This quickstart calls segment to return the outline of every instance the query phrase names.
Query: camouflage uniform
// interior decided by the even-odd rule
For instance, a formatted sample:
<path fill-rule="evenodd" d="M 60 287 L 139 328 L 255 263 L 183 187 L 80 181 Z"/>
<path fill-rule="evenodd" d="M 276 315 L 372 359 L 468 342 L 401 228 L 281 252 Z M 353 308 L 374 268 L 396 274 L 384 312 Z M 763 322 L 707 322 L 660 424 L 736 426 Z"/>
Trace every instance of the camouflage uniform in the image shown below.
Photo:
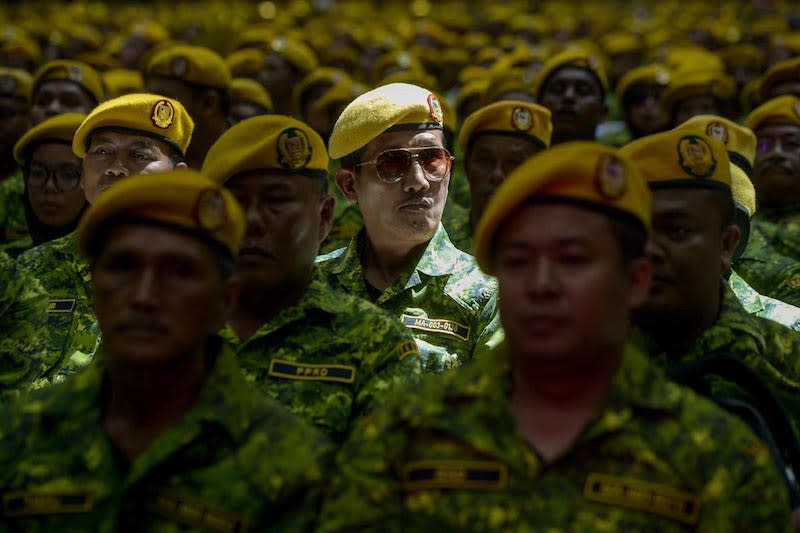
<path fill-rule="evenodd" d="M 747 246 L 737 262 L 737 271 L 744 280 L 760 293 L 788 303 L 795 306 L 800 306 L 800 207 L 780 210 L 762 210 L 755 215 L 751 223 L 751 231 Z"/>
<path fill-rule="evenodd" d="M 414 269 L 394 281 L 375 301 L 378 306 L 399 317 L 404 325 L 411 328 L 420 350 L 425 371 L 441 372 L 455 367 L 478 356 L 500 342 L 502 335 L 497 309 L 496 281 L 480 272 L 473 257 L 456 249 L 449 240 L 441 224 Z M 372 301 L 363 273 L 360 258 L 365 236 L 363 230 L 347 247 L 318 258 L 319 268 L 334 288 Z"/>
<path fill-rule="evenodd" d="M 0 182 L 0 244 L 5 251 L 12 255 L 18 255 L 21 251 L 30 247 L 32 243 L 29 234 L 24 209 L 24 180 L 21 168 L 16 171 Z"/>
<path fill-rule="evenodd" d="M 3 280 L 3 289 L 0 293 L 0 401 L 16 394 L 17 390 L 25 385 L 40 372 L 40 365 L 46 364 L 48 355 L 45 349 L 45 340 L 47 336 L 47 298 L 38 281 L 26 271 L 18 267 L 14 260 L 0 251 L 0 280 Z"/>
<path fill-rule="evenodd" d="M 34 393 L 25 403 L 14 404 L 3 414 L 0 433 L 0 491 L 4 495 L 0 529 L 32 531 L 181 531 L 192 530 L 243 531 L 245 526 L 254 531 L 308 531 L 317 511 L 318 489 L 332 444 L 321 434 L 246 384 L 232 352 L 223 348 L 218 354 L 194 405 L 176 423 L 159 436 L 128 468 L 103 429 L 103 357 L 69 381 Z"/>
<path fill-rule="evenodd" d="M 99 332 L 97 328 L 91 297 L 90 267 L 87 261 L 78 255 L 73 232 L 62 237 L 33 248 L 20 256 L 17 261 L 20 266 L 34 275 L 40 280 L 49 300 L 47 351 L 53 355 L 52 362 L 33 386 L 37 387 L 62 380 L 88 364 L 96 347 Z"/>
<path fill-rule="evenodd" d="M 465 208 L 454 202 L 448 200 L 442 216 L 442 223 L 452 244 L 462 251 L 472 255 L 472 230 L 470 218 L 470 208 Z"/>
<path fill-rule="evenodd" d="M 796 331 L 800 331 L 800 308 L 794 306 L 782 301 L 760 294 L 751 287 L 733 270 L 728 282 L 739 301 L 747 312 L 763 318 L 766 318 L 792 328 Z"/>
<path fill-rule="evenodd" d="M 313 280 L 297 305 L 282 311 L 247 340 L 241 341 L 229 325 L 220 334 L 234 348 L 247 379 L 267 395 L 281 402 L 297 415 L 305 418 L 325 430 L 337 441 L 342 440 L 353 421 L 372 408 L 375 401 L 386 395 L 397 384 L 417 381 L 421 373 L 419 353 L 411 333 L 388 314 L 366 301 L 332 290 L 323 281 Z"/>
<path fill-rule="evenodd" d="M 755 316 L 745 311 L 730 288 L 724 285 L 720 312 L 716 323 L 703 334 L 688 351 L 680 354 L 667 354 L 650 339 L 645 339 L 648 353 L 658 366 L 666 369 L 696 360 L 705 355 L 716 353 L 729 355 L 740 360 L 756 371 L 766 382 L 779 398 L 791 417 L 799 436 L 800 431 L 800 333 L 773 321 Z M 738 391 L 726 389 L 724 383 L 716 383 L 712 392 L 739 395 Z"/>
<path fill-rule="evenodd" d="M 692 392 L 670 383 L 634 348 L 628 347 L 601 408 L 567 451 L 549 463 L 538 456 L 519 432 L 509 399 L 510 381 L 508 355 L 499 350 L 452 373 L 431 378 L 421 390 L 407 392 L 362 421 L 338 454 L 337 471 L 322 509 L 320 532 L 349 531 L 359 528 L 383 531 L 651 531 L 790 531 L 788 497 L 767 449 L 743 423 Z"/>

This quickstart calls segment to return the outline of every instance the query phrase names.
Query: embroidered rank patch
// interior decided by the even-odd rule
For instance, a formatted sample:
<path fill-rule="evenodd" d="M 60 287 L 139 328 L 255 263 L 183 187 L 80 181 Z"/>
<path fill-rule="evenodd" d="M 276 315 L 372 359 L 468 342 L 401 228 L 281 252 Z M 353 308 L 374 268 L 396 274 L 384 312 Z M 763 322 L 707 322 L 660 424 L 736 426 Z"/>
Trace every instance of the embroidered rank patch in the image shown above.
<path fill-rule="evenodd" d="M 3 514 L 8 517 L 19 516 L 25 516 L 89 512 L 92 508 L 92 496 L 90 492 L 85 490 L 74 490 L 72 491 L 23 491 L 10 493 L 3 495 Z"/>
<path fill-rule="evenodd" d="M 75 307 L 75 299 L 55 299 L 49 300 L 48 309 L 47 313 L 69 313 L 73 311 Z"/>
<path fill-rule="evenodd" d="M 286 379 L 316 381 L 348 383 L 353 383 L 355 379 L 356 371 L 355 367 L 342 365 L 305 364 L 277 359 L 273 359 L 270 363 L 268 375 Z"/>
<path fill-rule="evenodd" d="M 643 511 L 662 516 L 691 525 L 698 523 L 701 505 L 700 499 L 692 494 L 674 489 L 667 486 L 595 473 L 589 473 L 584 489 L 584 497 L 590 501 Z"/>
<path fill-rule="evenodd" d="M 234 514 L 211 508 L 201 502 L 189 500 L 179 495 L 172 494 L 166 491 L 160 491 L 152 500 L 149 507 L 152 512 L 178 523 L 184 524 L 196 529 L 218 532 L 245 532 L 248 528 L 248 521 L 244 518 Z"/>
<path fill-rule="evenodd" d="M 457 489 L 499 491 L 506 489 L 508 480 L 508 469 L 504 463 L 489 461 L 430 460 L 429 460 L 422 460 L 409 462 L 402 469 L 402 478 L 405 489 L 409 491 L 432 489 Z"/>
<path fill-rule="evenodd" d="M 402 343 L 395 348 L 395 352 L 397 353 L 398 359 L 402 361 L 407 357 L 412 355 L 419 356 L 420 354 L 417 344 L 413 341 L 408 341 L 403 343 Z"/>
<path fill-rule="evenodd" d="M 403 314 L 401 317 L 402 323 L 409 328 L 451 335 L 463 340 L 469 340 L 470 327 L 461 324 L 447 319 L 434 319 L 423 317 L 419 317 Z"/>

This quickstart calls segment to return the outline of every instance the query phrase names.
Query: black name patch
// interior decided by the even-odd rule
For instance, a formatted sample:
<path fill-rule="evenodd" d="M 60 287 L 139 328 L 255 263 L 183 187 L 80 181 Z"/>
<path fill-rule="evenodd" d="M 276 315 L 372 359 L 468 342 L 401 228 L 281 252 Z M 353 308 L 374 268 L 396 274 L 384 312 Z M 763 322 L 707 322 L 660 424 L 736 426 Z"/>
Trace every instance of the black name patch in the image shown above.
<path fill-rule="evenodd" d="M 150 504 L 150 510 L 159 515 L 179 523 L 198 529 L 207 531 L 237 533 L 247 531 L 248 525 L 247 520 L 234 514 L 211 508 L 201 502 L 189 500 L 178 495 L 172 494 L 166 491 L 161 491 L 153 499 Z"/>
<path fill-rule="evenodd" d="M 297 380 L 321 381 L 347 383 L 353 383 L 355 379 L 356 370 L 353 366 L 337 365 L 310 364 L 293 362 L 277 359 L 273 359 L 270 364 L 268 375 L 275 377 Z"/>
<path fill-rule="evenodd" d="M 48 313 L 69 313 L 73 311 L 75 307 L 75 299 L 50 299 L 48 306 Z"/>
<path fill-rule="evenodd" d="M 72 491 L 22 491 L 10 493 L 3 495 L 3 514 L 8 517 L 89 512 L 92 508 L 92 497 L 90 492 L 85 490 L 76 490 Z"/>
<path fill-rule="evenodd" d="M 409 462 L 402 468 L 402 478 L 405 489 L 410 491 L 432 489 L 458 489 L 499 491 L 506 489 L 508 478 L 508 472 L 506 464 L 490 461 L 427 460 Z"/>
<path fill-rule="evenodd" d="M 409 328 L 422 330 L 432 332 L 441 333 L 453 336 L 465 341 L 469 339 L 470 332 L 470 328 L 457 322 L 445 319 L 435 319 L 423 317 L 419 317 L 403 314 L 401 317 L 402 323 Z"/>

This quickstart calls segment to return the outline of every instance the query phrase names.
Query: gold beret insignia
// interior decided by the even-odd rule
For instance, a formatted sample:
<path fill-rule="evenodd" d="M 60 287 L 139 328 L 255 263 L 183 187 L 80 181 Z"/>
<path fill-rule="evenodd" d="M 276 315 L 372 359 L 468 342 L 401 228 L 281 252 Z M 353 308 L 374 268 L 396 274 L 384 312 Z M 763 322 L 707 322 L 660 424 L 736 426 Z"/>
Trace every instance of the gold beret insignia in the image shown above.
<path fill-rule="evenodd" d="M 512 116 L 512 125 L 516 130 L 523 131 L 529 130 L 533 125 L 533 117 L 529 110 L 521 107 L 513 109 Z"/>
<path fill-rule="evenodd" d="M 173 106 L 168 100 L 160 100 L 154 105 L 152 117 L 151 118 L 154 125 L 159 128 L 166 129 L 172 125 L 174 119 L 175 111 Z"/>
<path fill-rule="evenodd" d="M 613 155 L 605 155 L 599 161 L 597 173 L 597 185 L 600 192 L 603 196 L 609 199 L 616 199 L 621 197 L 626 191 L 626 181 L 624 167 L 621 161 Z"/>
<path fill-rule="evenodd" d="M 199 226 L 203 229 L 209 231 L 215 231 L 223 227 L 226 222 L 226 212 L 224 199 L 221 193 L 215 189 L 208 189 L 199 193 L 197 202 L 195 215 Z"/>
<path fill-rule="evenodd" d="M 312 156 L 312 150 L 310 142 L 305 132 L 297 128 L 287 128 L 280 133 L 277 140 L 278 162 L 284 169 L 291 170 L 298 170 L 306 167 Z"/>
<path fill-rule="evenodd" d="M 679 164 L 687 173 L 695 177 L 702 178 L 710 177 L 716 167 L 716 160 L 713 155 L 712 149 L 705 140 L 693 135 L 688 135 L 681 138 L 678 143 Z"/>

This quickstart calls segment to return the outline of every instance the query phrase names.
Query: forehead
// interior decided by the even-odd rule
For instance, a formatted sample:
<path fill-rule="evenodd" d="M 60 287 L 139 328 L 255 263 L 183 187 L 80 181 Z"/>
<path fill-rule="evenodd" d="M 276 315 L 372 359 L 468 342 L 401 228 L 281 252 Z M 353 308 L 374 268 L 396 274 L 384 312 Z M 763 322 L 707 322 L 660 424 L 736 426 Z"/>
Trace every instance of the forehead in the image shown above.
<path fill-rule="evenodd" d="M 507 247 L 532 246 L 549 246 L 555 243 L 565 241 L 575 241 L 588 243 L 598 243 L 605 239 L 613 239 L 607 214 L 567 203 L 533 203 L 524 204 L 507 217 L 499 228 L 497 236 L 498 250 Z M 616 248 L 609 251 L 616 254 Z"/>
<path fill-rule="evenodd" d="M 558 69 L 550 75 L 547 81 L 546 87 L 549 87 L 555 83 L 571 83 L 582 82 L 591 83 L 600 92 L 601 88 L 595 76 L 588 70 L 584 68 L 571 66 L 565 66 Z"/>
<path fill-rule="evenodd" d="M 755 133 L 758 138 L 800 134 L 800 125 L 785 123 L 775 123 L 771 124 L 766 124 L 758 128 Z"/>
<path fill-rule="evenodd" d="M 70 94 L 83 95 L 84 89 L 75 82 L 67 80 L 46 80 L 38 85 L 33 92 L 34 99 L 37 95 L 44 94 L 50 95 L 57 94 Z"/>
<path fill-rule="evenodd" d="M 90 149 L 94 146 L 105 144 L 121 147 L 130 147 L 135 145 L 138 147 L 147 148 L 159 152 L 166 157 L 170 154 L 169 144 L 147 135 L 138 134 L 132 131 L 127 131 L 114 128 L 101 128 L 92 132 L 90 136 L 88 146 Z"/>
<path fill-rule="evenodd" d="M 186 232 L 153 223 L 117 222 L 110 227 L 99 253 L 100 257 L 110 254 L 123 253 L 154 257 L 159 256 L 180 256 L 194 259 L 199 262 L 206 262 L 213 264 L 214 255 L 208 244 Z"/>
<path fill-rule="evenodd" d="M 278 186 L 283 186 L 295 188 L 304 186 L 310 180 L 306 176 L 277 169 L 260 169 L 248 171 L 238 174 L 227 181 L 224 185 L 229 189 L 243 192 L 248 190 L 252 191 L 256 191 L 260 189 Z"/>
<path fill-rule="evenodd" d="M 71 145 L 65 142 L 44 142 L 36 145 L 31 154 L 30 160 L 33 162 L 42 162 L 46 163 L 58 158 L 60 163 L 66 161 L 79 163 L 80 159 L 72 153 Z"/>
<path fill-rule="evenodd" d="M 711 191 L 690 187 L 670 187 L 668 188 L 658 189 L 652 190 L 652 197 L 653 205 L 652 210 L 654 217 L 658 216 L 677 215 L 702 215 L 709 212 L 709 206 L 712 201 Z"/>
<path fill-rule="evenodd" d="M 480 133 L 473 137 L 470 153 L 486 150 L 501 154 L 506 153 L 512 153 L 517 154 L 521 152 L 526 154 L 533 155 L 543 149 L 531 139 L 519 135 L 492 133 L 488 133 Z"/>
<path fill-rule="evenodd" d="M 373 155 L 387 149 L 400 148 L 408 148 L 430 146 L 442 147 L 444 138 L 442 130 L 435 129 L 433 130 L 406 130 L 387 132 L 381 134 L 365 146 L 365 156 L 369 155 Z M 371 159 L 371 157 L 366 157 L 365 160 Z"/>

